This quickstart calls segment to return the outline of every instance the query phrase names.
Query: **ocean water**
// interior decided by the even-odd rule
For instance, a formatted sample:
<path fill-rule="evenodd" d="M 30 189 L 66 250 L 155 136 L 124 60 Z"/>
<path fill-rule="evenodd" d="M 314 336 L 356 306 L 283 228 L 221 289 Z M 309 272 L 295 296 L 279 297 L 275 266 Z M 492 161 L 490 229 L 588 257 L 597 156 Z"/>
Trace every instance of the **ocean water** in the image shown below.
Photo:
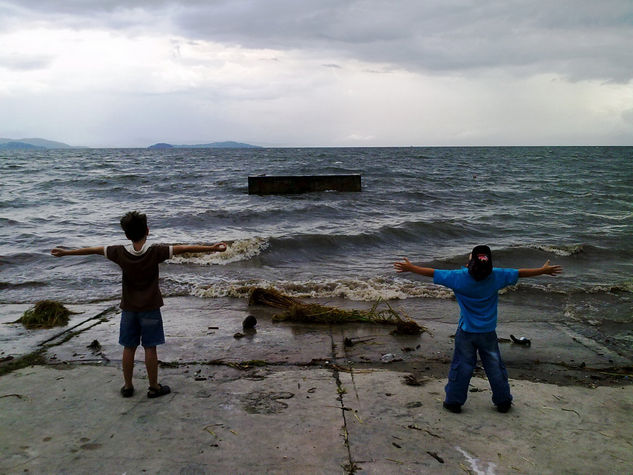
<path fill-rule="evenodd" d="M 75 304 L 117 298 L 121 288 L 119 267 L 98 256 L 53 258 L 49 250 L 57 246 L 78 247 L 125 243 L 118 219 L 129 209 L 148 214 L 151 243 L 230 243 L 225 254 L 176 257 L 161 266 L 161 286 L 166 296 L 189 294 L 205 298 L 246 298 L 251 286 L 270 286 L 299 297 L 341 298 L 367 302 L 379 299 L 450 299 L 452 293 L 417 275 L 394 273 L 393 262 L 405 256 L 417 264 L 450 269 L 464 265 L 474 244 L 489 244 L 498 267 L 538 267 L 548 259 L 565 267 L 563 276 L 522 279 L 518 285 L 505 291 L 505 298 L 521 305 L 545 305 L 571 319 L 633 322 L 633 147 L 446 147 L 438 148 L 328 148 L 147 150 L 143 149 L 86 149 L 0 152 L 0 303 L 30 303 L 49 298 Z M 362 193 L 327 192 L 285 196 L 248 196 L 248 175 L 343 174 L 362 174 Z"/>

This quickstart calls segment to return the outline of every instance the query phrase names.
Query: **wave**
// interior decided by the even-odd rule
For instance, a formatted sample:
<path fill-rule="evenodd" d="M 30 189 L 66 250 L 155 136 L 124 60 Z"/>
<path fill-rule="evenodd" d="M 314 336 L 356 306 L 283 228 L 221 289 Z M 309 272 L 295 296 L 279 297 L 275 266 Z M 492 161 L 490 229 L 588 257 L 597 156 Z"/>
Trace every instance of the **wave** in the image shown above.
<path fill-rule="evenodd" d="M 621 262 L 628 260 L 633 256 L 633 249 L 629 246 L 627 242 L 623 243 L 626 247 L 622 246 L 617 243 L 613 247 L 603 242 L 604 246 L 598 246 L 585 243 L 549 243 L 545 242 L 539 243 L 529 242 L 531 243 L 512 244 L 496 249 L 493 246 L 493 256 L 501 257 L 505 260 L 512 262 L 516 260 L 521 260 L 547 257 L 552 255 L 563 258 L 570 257 L 576 260 L 592 261 Z"/>
<path fill-rule="evenodd" d="M 0 289 L 5 290 L 13 289 L 26 288 L 44 287 L 48 285 L 48 282 L 34 281 L 28 281 L 16 283 L 0 281 Z"/>
<path fill-rule="evenodd" d="M 543 244 L 539 245 L 532 245 L 527 247 L 550 253 L 563 257 L 567 257 L 577 255 L 585 252 L 585 246 L 582 244 L 560 245 L 548 245 Z"/>
<path fill-rule="evenodd" d="M 315 299 L 338 298 L 354 301 L 362 301 L 373 302 L 379 300 L 432 299 L 454 299 L 453 290 L 427 282 L 413 281 L 402 278 L 385 277 L 314 279 L 292 281 L 288 280 L 272 280 L 255 278 L 242 280 L 219 280 L 209 283 L 191 282 L 185 276 L 171 276 L 166 278 L 169 282 L 172 290 L 180 295 L 184 293 L 203 298 L 221 298 L 226 297 L 246 299 L 254 287 L 272 288 L 287 295 L 298 298 L 311 298 Z M 515 296 L 528 301 L 542 300 L 547 296 L 558 301 L 572 297 L 610 296 L 618 301 L 628 302 L 628 294 L 633 293 L 633 280 L 612 285 L 593 285 L 585 287 L 563 287 L 558 285 L 535 282 L 522 282 L 501 290 L 500 295 Z"/>
<path fill-rule="evenodd" d="M 269 240 L 259 237 L 252 238 L 228 242 L 226 251 L 221 253 L 186 253 L 173 257 L 169 262 L 175 264 L 189 264 L 209 266 L 210 265 L 225 265 L 233 262 L 237 262 L 251 259 L 256 256 L 269 247 Z"/>
<path fill-rule="evenodd" d="M 410 298 L 420 298 L 453 299 L 453 293 L 448 289 L 434 285 L 402 280 L 390 280 L 382 278 L 369 278 L 367 279 L 331 279 L 300 281 L 280 281 L 254 280 L 227 282 L 220 282 L 204 285 L 197 285 L 191 290 L 191 294 L 198 297 L 209 298 L 231 297 L 236 298 L 248 298 L 250 291 L 255 287 L 272 288 L 287 295 L 298 298 L 342 298 L 355 301 L 400 300 Z"/>
<path fill-rule="evenodd" d="M 525 294 L 542 294 L 557 295 L 569 297 L 590 296 L 617 296 L 620 294 L 628 294 L 633 293 L 633 280 L 630 280 L 617 283 L 606 284 L 597 284 L 569 286 L 564 286 L 554 282 L 546 283 L 542 281 L 521 279 L 519 283 L 513 286 L 506 287 L 499 292 L 500 294 L 517 292 Z M 623 300 L 628 301 L 629 295 L 623 295 Z"/>
<path fill-rule="evenodd" d="M 170 262 L 176 264 L 215 265 L 223 265 L 233 262 L 249 260 L 268 250 L 273 265 L 279 259 L 284 260 L 296 258 L 300 260 L 311 260 L 343 251 L 347 253 L 352 249 L 352 255 L 362 255 L 368 247 L 375 249 L 378 245 L 388 249 L 398 248 L 405 243 L 418 243 L 421 237 L 443 241 L 460 236 L 464 231 L 464 225 L 447 221 L 434 223 L 414 222 L 397 223 L 385 225 L 377 224 L 374 229 L 367 222 L 363 228 L 346 224 L 338 229 L 332 227 L 321 233 L 315 232 L 298 233 L 291 235 L 270 235 L 266 237 L 258 236 L 227 242 L 227 251 L 223 253 L 203 254 L 185 254 L 173 257 Z"/>

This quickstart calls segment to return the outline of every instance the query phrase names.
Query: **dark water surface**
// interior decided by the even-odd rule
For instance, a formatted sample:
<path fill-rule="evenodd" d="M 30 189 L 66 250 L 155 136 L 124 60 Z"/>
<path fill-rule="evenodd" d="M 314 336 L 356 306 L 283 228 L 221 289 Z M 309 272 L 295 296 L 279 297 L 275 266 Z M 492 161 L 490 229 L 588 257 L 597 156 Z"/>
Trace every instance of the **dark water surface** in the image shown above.
<path fill-rule="evenodd" d="M 503 297 L 519 305 L 549 305 L 570 319 L 633 321 L 633 147 L 475 147 L 471 148 L 376 148 L 185 150 L 103 149 L 0 152 L 0 303 L 31 303 L 48 297 L 74 303 L 117 298 L 121 281 L 117 266 L 98 256 L 52 258 L 50 248 L 61 245 L 70 247 L 108 245 L 126 241 L 117 222 L 127 210 L 137 209 L 148 214 L 152 242 L 179 243 L 210 243 L 224 240 L 232 243 L 226 254 L 175 258 L 162 266 L 162 287 L 165 295 L 190 294 L 206 297 L 245 297 L 251 285 L 272 285 L 292 295 L 360 300 L 421 298 L 450 299 L 450 292 L 432 285 L 426 278 L 394 273 L 392 263 L 400 257 L 439 268 L 455 268 L 464 264 L 470 248 L 484 242 L 492 247 L 497 267 L 537 267 L 548 259 L 565 267 L 564 276 L 523 280 Z M 289 196 L 252 196 L 247 193 L 247 176 L 265 174 L 342 174 L 361 173 L 363 185 L 362 193 L 318 193 Z"/>

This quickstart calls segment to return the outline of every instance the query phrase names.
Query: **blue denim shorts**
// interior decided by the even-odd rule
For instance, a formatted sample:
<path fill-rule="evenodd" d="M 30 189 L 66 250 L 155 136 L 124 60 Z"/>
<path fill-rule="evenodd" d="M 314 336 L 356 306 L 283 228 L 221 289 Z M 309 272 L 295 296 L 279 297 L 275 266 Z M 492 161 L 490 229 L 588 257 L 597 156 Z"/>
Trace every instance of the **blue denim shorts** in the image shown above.
<path fill-rule="evenodd" d="M 165 343 L 162 318 L 160 309 L 150 311 L 138 312 L 123 310 L 121 314 L 119 343 L 125 347 L 136 348 L 142 343 L 142 347 L 153 347 Z"/>

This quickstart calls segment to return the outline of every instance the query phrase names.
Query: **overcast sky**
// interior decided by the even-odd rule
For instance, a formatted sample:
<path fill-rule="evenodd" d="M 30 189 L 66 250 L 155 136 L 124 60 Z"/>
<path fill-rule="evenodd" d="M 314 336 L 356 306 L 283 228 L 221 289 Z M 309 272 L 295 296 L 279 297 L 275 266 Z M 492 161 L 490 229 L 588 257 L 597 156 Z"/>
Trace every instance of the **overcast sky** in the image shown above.
<path fill-rule="evenodd" d="M 633 145 L 633 0 L 321 0 L 0 0 L 0 138 L 40 137 L 76 145 L 145 147 L 156 142 L 187 144 L 232 140 L 267 146 L 544 145 Z"/>

